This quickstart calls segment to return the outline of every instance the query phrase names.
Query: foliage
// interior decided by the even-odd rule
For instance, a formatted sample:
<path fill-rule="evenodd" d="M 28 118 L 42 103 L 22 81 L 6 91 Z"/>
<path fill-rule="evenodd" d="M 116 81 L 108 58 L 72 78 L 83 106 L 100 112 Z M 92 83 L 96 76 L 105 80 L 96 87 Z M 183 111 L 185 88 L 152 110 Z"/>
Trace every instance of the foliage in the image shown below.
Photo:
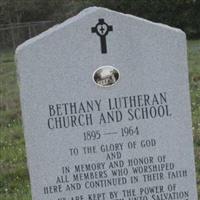
<path fill-rule="evenodd" d="M 183 29 L 190 37 L 200 36 L 200 0 L 196 1 L 192 0 L 134 0 L 130 1 L 126 0 L 121 0 L 117 1 L 114 0 L 110 1 L 105 1 L 105 6 L 108 7 L 128 13 L 141 17 L 157 22 L 165 23 L 166 24 Z"/>
<path fill-rule="evenodd" d="M 51 14 L 55 12 L 55 11 L 58 7 L 61 8 L 62 2 L 63 4 L 62 0 L 57 1 L 51 0 L 4 0 L 0 0 L 0 17 L 1 15 L 0 21 L 3 25 L 4 22 L 5 24 L 10 23 L 15 23 L 27 21 L 36 21 L 40 20 L 41 21 L 48 18 Z"/>
<path fill-rule="evenodd" d="M 183 29 L 187 33 L 189 37 L 200 37 L 200 0 L 58 0 L 60 1 L 51 0 L 0 0 L 0 23 L 3 24 L 21 22 L 34 21 L 38 21 L 49 20 L 62 21 L 71 16 L 78 13 L 82 9 L 89 6 L 101 6 L 110 8 L 119 11 L 132 14 L 141 17 L 158 22 L 164 23 L 169 25 Z"/>

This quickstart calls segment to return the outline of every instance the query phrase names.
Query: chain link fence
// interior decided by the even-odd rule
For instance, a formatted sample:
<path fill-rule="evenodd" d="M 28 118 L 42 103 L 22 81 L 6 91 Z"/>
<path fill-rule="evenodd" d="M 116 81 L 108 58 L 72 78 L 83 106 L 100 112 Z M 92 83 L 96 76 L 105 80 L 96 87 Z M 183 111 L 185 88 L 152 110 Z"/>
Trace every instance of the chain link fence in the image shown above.
<path fill-rule="evenodd" d="M 0 52 L 2 52 L 6 50 L 12 50 L 14 51 L 18 45 L 31 38 L 46 30 L 54 25 L 56 23 L 53 21 L 40 21 L 36 22 L 20 23 L 10 24 L 6 24 L 0 25 Z"/>

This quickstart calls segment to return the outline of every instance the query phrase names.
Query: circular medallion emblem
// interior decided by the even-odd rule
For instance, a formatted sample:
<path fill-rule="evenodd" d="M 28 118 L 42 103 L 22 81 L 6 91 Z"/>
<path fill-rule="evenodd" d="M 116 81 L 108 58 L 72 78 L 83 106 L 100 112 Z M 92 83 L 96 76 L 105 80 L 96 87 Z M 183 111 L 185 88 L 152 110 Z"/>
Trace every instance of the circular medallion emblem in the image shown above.
<path fill-rule="evenodd" d="M 111 66 L 103 66 L 101 67 L 100 67 L 94 72 L 93 77 L 94 82 L 99 86 L 104 87 L 109 87 L 117 83 L 119 79 L 120 75 L 119 76 L 119 72 L 115 67 Z"/>

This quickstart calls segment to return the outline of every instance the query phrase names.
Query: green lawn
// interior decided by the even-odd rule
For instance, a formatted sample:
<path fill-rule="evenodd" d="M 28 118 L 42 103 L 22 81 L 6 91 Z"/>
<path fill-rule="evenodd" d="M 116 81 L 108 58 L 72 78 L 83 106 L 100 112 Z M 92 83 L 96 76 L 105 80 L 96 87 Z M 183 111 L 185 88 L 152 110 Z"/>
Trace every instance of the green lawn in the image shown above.
<path fill-rule="evenodd" d="M 16 70 L 14 62 L 13 54 L 9 52 L 5 52 L 0 54 L 0 200 L 29 200 L 31 199 L 28 173 L 26 164 L 26 160 L 24 142 L 23 132 L 21 122 L 21 116 L 19 104 L 19 91 L 17 86 L 16 75 Z M 193 128 L 195 151 L 196 162 L 197 178 L 199 198 L 200 200 L 200 40 L 196 41 L 189 41 L 188 44 L 189 61 L 190 81 L 190 87 L 192 102 Z"/>

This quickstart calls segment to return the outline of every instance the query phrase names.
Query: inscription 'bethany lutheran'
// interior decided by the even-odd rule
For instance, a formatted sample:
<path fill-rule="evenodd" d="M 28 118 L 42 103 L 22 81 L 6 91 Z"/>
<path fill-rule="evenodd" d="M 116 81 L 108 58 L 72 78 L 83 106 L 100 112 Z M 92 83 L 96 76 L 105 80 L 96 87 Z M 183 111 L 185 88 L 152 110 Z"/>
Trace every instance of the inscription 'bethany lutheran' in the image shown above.
<path fill-rule="evenodd" d="M 121 122 L 126 115 L 126 120 L 132 121 L 133 120 L 152 119 L 160 117 L 161 118 L 171 116 L 167 100 L 167 92 L 162 93 L 149 95 L 149 94 L 131 96 L 127 96 L 114 98 L 109 98 L 106 100 L 97 99 L 99 100 L 88 100 L 84 102 L 74 102 L 62 103 L 53 105 L 49 105 L 49 111 L 48 128 L 51 129 L 56 129 L 74 127 L 87 126 L 91 126 L 97 123 L 99 124 Z M 99 112 L 99 117 L 97 122 L 94 122 L 92 112 Z M 126 114 L 124 114 L 125 110 Z"/>

